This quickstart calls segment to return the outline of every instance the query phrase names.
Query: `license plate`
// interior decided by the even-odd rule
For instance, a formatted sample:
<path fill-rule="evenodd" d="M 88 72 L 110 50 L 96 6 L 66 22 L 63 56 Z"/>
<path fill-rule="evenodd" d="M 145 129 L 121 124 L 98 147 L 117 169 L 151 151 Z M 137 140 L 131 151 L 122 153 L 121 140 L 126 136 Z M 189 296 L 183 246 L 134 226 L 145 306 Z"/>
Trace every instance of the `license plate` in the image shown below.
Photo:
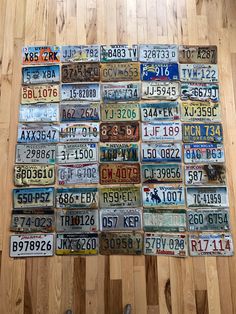
<path fill-rule="evenodd" d="M 32 46 L 28 47 L 23 47 L 22 50 L 22 63 L 31 65 L 32 64 L 37 64 L 44 63 L 42 64 L 51 63 L 59 63 L 60 61 L 60 47 L 58 46 Z"/>
<path fill-rule="evenodd" d="M 58 209 L 56 212 L 56 228 L 57 232 L 94 232 L 99 230 L 98 217 L 98 210 L 80 210 L 82 209 L 77 210 L 73 209 L 74 210 L 68 210 Z"/>
<path fill-rule="evenodd" d="M 182 83 L 181 86 L 181 94 L 180 96 L 181 100 L 194 100 L 207 101 L 218 102 L 219 100 L 219 87 L 217 84 L 199 83 Z"/>
<path fill-rule="evenodd" d="M 13 210 L 12 212 L 11 225 L 10 229 L 11 231 L 20 232 L 53 232 L 54 230 L 55 223 L 54 214 L 54 210 L 48 210 L 50 209 L 42 210 L 44 209 L 24 210 L 17 209 L 19 210 Z"/>
<path fill-rule="evenodd" d="M 188 187 L 186 188 L 187 198 L 187 206 L 190 207 L 197 208 L 201 207 L 203 208 L 208 207 L 213 208 L 224 207 L 224 208 L 229 206 L 228 203 L 228 198 L 227 187 L 223 186 L 224 187 L 218 186 L 209 186 L 211 187 L 204 186 L 206 187 Z"/>
<path fill-rule="evenodd" d="M 141 120 L 144 122 L 148 121 L 163 120 L 179 120 L 180 118 L 180 112 L 179 103 L 177 102 L 159 102 L 161 103 L 157 103 L 149 104 L 151 103 L 145 104 L 141 104 Z"/>
<path fill-rule="evenodd" d="M 61 61 L 64 62 L 100 62 L 100 46 L 98 45 L 84 45 L 80 46 L 62 46 L 62 50 Z"/>
<path fill-rule="evenodd" d="M 179 83 L 177 82 L 164 82 L 154 81 L 152 82 L 142 82 L 142 99 L 152 99 L 171 100 L 175 100 L 179 97 L 180 93 Z"/>
<path fill-rule="evenodd" d="M 55 251 L 56 255 L 97 255 L 98 253 L 98 234 L 96 233 L 78 233 L 74 234 L 69 233 L 71 234 L 57 234 L 56 237 L 56 246 Z"/>
<path fill-rule="evenodd" d="M 180 164 L 142 164 L 142 182 L 147 184 L 150 183 L 174 182 L 178 182 L 182 181 L 183 176 L 182 169 L 182 165 Z"/>
<path fill-rule="evenodd" d="M 205 123 L 193 123 L 189 124 L 185 123 L 183 126 L 182 130 L 183 134 L 183 142 L 198 142 L 196 141 L 203 142 L 212 142 L 219 143 L 223 142 L 223 132 L 222 125 L 220 124 L 215 124 L 209 123 L 211 124 Z"/>
<path fill-rule="evenodd" d="M 135 184 L 136 183 L 140 183 L 140 164 L 138 163 L 131 163 L 127 164 L 121 163 L 107 164 L 103 163 L 105 164 L 100 164 L 100 184 L 120 184 L 131 183 Z"/>
<path fill-rule="evenodd" d="M 190 256 L 230 256 L 234 255 L 233 242 L 232 237 L 230 233 L 214 233 L 216 234 L 208 233 L 202 233 L 204 234 L 192 235 L 194 234 L 189 235 L 189 248 Z"/>
<path fill-rule="evenodd" d="M 205 64 L 181 64 L 179 69 L 180 73 L 180 80 L 184 82 L 204 82 L 208 83 L 218 82 L 218 67 L 217 65 Z"/>
<path fill-rule="evenodd" d="M 102 121 L 107 121 L 111 122 L 116 121 L 138 121 L 140 118 L 139 104 L 128 104 L 130 105 L 119 103 L 121 104 L 108 104 L 104 105 L 101 107 L 101 111 Z"/>
<path fill-rule="evenodd" d="M 13 205 L 15 209 L 22 208 L 44 208 L 53 207 L 54 205 L 54 190 L 53 186 L 48 188 L 37 188 L 13 189 Z"/>
<path fill-rule="evenodd" d="M 79 104 L 61 104 L 60 107 L 60 121 L 63 122 L 67 122 L 86 121 L 99 121 L 100 117 L 100 105 L 97 103 L 81 103 Z"/>
<path fill-rule="evenodd" d="M 43 85 L 36 85 L 22 86 L 22 90 L 21 99 L 22 104 L 34 103 L 41 102 L 59 102 L 60 100 L 60 95 L 59 90 L 60 92 L 60 86 L 58 85 L 52 85 L 47 84 Z"/>
<path fill-rule="evenodd" d="M 60 81 L 60 69 L 59 65 L 55 65 L 51 66 L 46 66 L 26 67 L 22 68 L 22 84 L 36 84 L 55 83 Z"/>
<path fill-rule="evenodd" d="M 137 122 L 117 122 L 115 123 L 101 123 L 100 126 L 100 138 L 101 142 L 137 142 L 139 139 L 139 123 Z"/>
<path fill-rule="evenodd" d="M 100 68 L 99 63 L 73 63 L 69 64 L 66 64 L 62 65 L 61 70 L 62 81 L 63 83 L 84 82 L 90 82 L 99 81 L 100 79 Z"/>
<path fill-rule="evenodd" d="M 17 144 L 16 147 L 16 163 L 22 163 L 43 164 L 55 164 L 56 152 L 56 145 L 48 144 L 47 145 L 43 144 Z"/>
<path fill-rule="evenodd" d="M 225 165 L 221 164 L 203 164 L 201 165 L 186 165 L 185 168 L 185 181 L 186 185 L 196 185 L 215 184 L 226 184 L 226 170 Z"/>
<path fill-rule="evenodd" d="M 111 45 L 107 46 L 102 44 L 101 49 L 101 62 L 121 62 L 134 61 L 138 61 L 138 46 L 136 45 L 128 46 L 130 45 Z"/>
<path fill-rule="evenodd" d="M 126 63 L 107 63 L 101 64 L 101 81 L 106 82 L 110 82 L 110 81 L 114 82 L 125 81 L 139 81 L 140 79 L 140 67 L 139 63 L 133 62 L 130 62 Z"/>
<path fill-rule="evenodd" d="M 34 124 L 19 124 L 18 127 L 18 137 L 17 139 L 18 143 L 54 143 L 59 142 L 59 126 L 54 125 Z"/>
<path fill-rule="evenodd" d="M 212 64 L 216 64 L 217 62 L 217 46 L 179 46 L 179 62 L 182 63 L 193 63 Z"/>
<path fill-rule="evenodd" d="M 98 164 L 96 163 L 81 163 L 83 164 L 65 165 L 58 165 L 57 170 L 58 185 L 78 184 L 99 183 L 99 175 Z"/>
<path fill-rule="evenodd" d="M 139 45 L 139 60 L 142 62 L 152 62 L 159 63 L 157 62 L 164 63 L 174 63 L 178 62 L 178 50 L 177 45 Z"/>
<path fill-rule="evenodd" d="M 160 141 L 181 141 L 182 139 L 182 133 L 181 122 L 151 122 L 147 123 L 142 123 L 142 141 L 149 141 L 147 142 L 155 141 L 153 142 Z"/>
<path fill-rule="evenodd" d="M 48 104 L 40 104 L 24 105 L 20 105 L 19 118 L 19 122 L 55 122 L 59 121 L 59 109 L 58 104 L 54 103 L 50 103 Z"/>
<path fill-rule="evenodd" d="M 91 123 L 78 123 L 60 124 L 60 142 L 99 142 L 99 123 L 93 123 L 95 122 Z"/>
<path fill-rule="evenodd" d="M 181 119 L 182 121 L 191 122 L 199 121 L 200 122 L 220 122 L 221 120 L 221 114 L 220 105 L 219 103 L 205 102 L 201 102 L 197 101 L 199 102 L 182 102 L 181 105 Z"/>
<path fill-rule="evenodd" d="M 56 194 L 56 207 L 59 208 L 69 208 L 94 209 L 98 208 L 98 189 L 96 188 L 66 188 L 62 189 L 57 189 Z"/>
<path fill-rule="evenodd" d="M 182 210 L 165 210 L 145 209 L 143 215 L 143 228 L 145 232 L 182 232 L 186 231 L 186 211 L 181 209 Z"/>
<path fill-rule="evenodd" d="M 100 144 L 100 162 L 138 162 L 139 160 L 139 144 L 123 143 L 117 144 L 119 143 L 108 143 L 106 144 Z"/>
<path fill-rule="evenodd" d="M 49 185 L 54 184 L 55 180 L 55 178 L 54 165 L 35 165 L 25 164 L 23 165 L 16 165 L 14 168 L 14 181 L 15 185 L 19 186 L 36 185 Z"/>
<path fill-rule="evenodd" d="M 91 84 L 93 83 L 87 84 L 62 84 L 61 87 L 61 100 L 64 101 L 68 101 L 72 100 L 77 101 L 85 100 L 86 101 L 99 101 L 100 99 L 100 85 L 97 83 Z"/>
<path fill-rule="evenodd" d="M 138 101 L 140 98 L 140 84 L 139 82 L 135 83 L 131 82 L 126 82 L 128 83 L 122 82 L 123 83 L 118 82 L 120 83 L 103 83 L 102 86 L 102 93 L 103 101 L 106 103 L 120 102 L 131 101 Z"/>
<path fill-rule="evenodd" d="M 97 144 L 91 143 L 75 143 L 71 144 L 61 144 L 57 145 L 57 154 L 56 159 L 58 163 L 66 164 L 75 163 L 96 162 L 98 161 Z"/>
<path fill-rule="evenodd" d="M 120 255 L 141 255 L 143 252 L 143 236 L 141 233 L 133 232 L 118 232 L 102 232 L 99 236 L 99 251 L 101 255 L 113 255 L 111 254 Z"/>
<path fill-rule="evenodd" d="M 179 80 L 179 74 L 178 63 L 163 64 L 161 63 L 145 63 L 140 65 L 141 69 L 140 68 L 141 74 L 141 80 L 146 81 L 153 81 L 157 80 L 158 81 L 162 81 Z"/>
<path fill-rule="evenodd" d="M 212 162 L 217 163 L 221 163 L 225 161 L 224 152 L 224 148 L 223 144 L 185 144 L 184 147 L 184 162 L 187 163 L 208 163 Z"/>
<path fill-rule="evenodd" d="M 229 229 L 229 210 L 225 209 L 216 210 L 206 209 L 200 209 L 196 210 L 188 210 L 187 213 L 188 231 L 228 231 Z"/>
<path fill-rule="evenodd" d="M 151 144 L 146 143 L 142 143 L 141 146 L 141 156 L 142 162 L 181 162 L 182 158 L 182 146 L 180 143 L 170 144 L 165 144 L 149 143 Z"/>
<path fill-rule="evenodd" d="M 23 257 L 44 256 L 53 256 L 54 254 L 54 235 L 52 234 L 36 234 L 34 235 L 30 234 L 25 234 L 23 235 L 12 235 L 10 238 L 10 257 Z"/>
<path fill-rule="evenodd" d="M 132 207 L 140 207 L 141 205 L 140 188 L 137 186 L 127 186 L 123 187 L 109 187 L 101 188 L 100 191 L 100 198 L 99 196 L 100 204 L 100 208 L 105 208 Z"/>

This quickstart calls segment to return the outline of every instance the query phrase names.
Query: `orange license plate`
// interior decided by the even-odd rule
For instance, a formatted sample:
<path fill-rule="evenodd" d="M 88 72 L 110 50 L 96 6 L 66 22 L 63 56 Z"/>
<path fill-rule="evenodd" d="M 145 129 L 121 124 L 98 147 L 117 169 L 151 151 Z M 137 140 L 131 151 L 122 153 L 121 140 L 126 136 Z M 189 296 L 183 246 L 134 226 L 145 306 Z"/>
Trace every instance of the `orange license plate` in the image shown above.
<path fill-rule="evenodd" d="M 119 184 L 128 183 L 126 184 L 135 183 L 140 183 L 140 167 L 139 163 L 126 164 L 122 163 L 117 163 L 113 164 L 103 163 L 105 164 L 100 164 L 100 184 Z"/>

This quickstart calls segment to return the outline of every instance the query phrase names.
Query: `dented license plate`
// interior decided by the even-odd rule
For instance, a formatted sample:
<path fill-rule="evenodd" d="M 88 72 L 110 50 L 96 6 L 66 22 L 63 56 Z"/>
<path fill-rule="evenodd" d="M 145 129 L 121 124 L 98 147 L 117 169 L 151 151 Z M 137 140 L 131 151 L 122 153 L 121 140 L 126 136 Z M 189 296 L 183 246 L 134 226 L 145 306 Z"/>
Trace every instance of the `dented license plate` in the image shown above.
<path fill-rule="evenodd" d="M 209 83 L 218 82 L 218 67 L 217 65 L 205 64 L 180 64 L 179 70 L 180 72 L 180 80 L 184 82 L 204 82 Z"/>
<path fill-rule="evenodd" d="M 221 118 L 221 114 L 220 105 L 219 103 L 206 102 L 202 102 L 198 101 L 196 102 L 182 102 L 181 105 L 181 119 L 182 121 L 191 122 L 197 121 L 202 122 L 220 122 Z"/>
<path fill-rule="evenodd" d="M 226 184 L 226 170 L 225 165 L 221 164 L 203 164 L 201 165 L 186 165 L 185 168 L 185 181 L 186 185 L 191 185 L 220 184 Z"/>
<path fill-rule="evenodd" d="M 179 83 L 177 82 L 165 82 L 153 81 L 151 82 L 142 82 L 142 99 L 154 99 L 171 100 L 175 100 L 179 97 L 180 93 Z"/>
<path fill-rule="evenodd" d="M 171 182 L 179 182 L 183 180 L 182 165 L 180 164 L 142 164 L 142 182 L 147 184 L 148 183 L 152 183 Z"/>
<path fill-rule="evenodd" d="M 107 63 L 101 64 L 101 81 L 106 82 L 110 82 L 110 81 L 114 82 L 119 81 L 139 81 L 140 79 L 140 67 L 139 63 L 133 62 L 130 62 L 126 63 Z"/>
<path fill-rule="evenodd" d="M 102 45 L 101 48 L 101 62 L 117 62 L 138 61 L 138 46 L 136 45 L 128 46 L 130 45 L 111 45 L 105 46 L 107 45 Z"/>
<path fill-rule="evenodd" d="M 101 142 L 135 142 L 139 140 L 139 123 L 137 122 L 117 122 L 115 123 L 101 123 L 100 126 L 100 138 Z"/>
<path fill-rule="evenodd" d="M 105 144 L 100 144 L 100 162 L 135 162 L 139 161 L 139 144 L 120 143 L 103 143 Z"/>
<path fill-rule="evenodd" d="M 55 180 L 55 178 L 54 165 L 35 165 L 25 164 L 23 165 L 16 165 L 14 168 L 14 181 L 15 185 L 19 186 L 36 185 L 49 185 L 54 184 Z"/>
<path fill-rule="evenodd" d="M 52 63 L 59 63 L 60 61 L 60 47 L 58 46 L 32 46 L 28 47 L 23 47 L 22 50 L 22 62 L 24 65 L 27 64 L 31 65 L 32 64 L 38 64 L 43 63 L 41 64 Z"/>
<path fill-rule="evenodd" d="M 121 82 L 123 83 L 117 82 L 119 83 L 103 83 L 102 86 L 102 97 L 104 102 L 107 103 L 119 102 L 132 101 L 138 101 L 140 98 L 140 83 L 138 82 Z"/>
<path fill-rule="evenodd" d="M 142 123 L 142 141 L 149 141 L 147 142 L 155 141 L 153 142 L 160 141 L 181 141 L 182 139 L 182 129 L 181 122 L 151 122 L 147 123 Z"/>
<path fill-rule="evenodd" d="M 55 122 L 59 121 L 59 109 L 58 104 L 54 103 L 45 104 L 47 103 L 44 104 L 20 105 L 19 118 L 19 122 Z"/>
<path fill-rule="evenodd" d="M 81 46 L 62 46 L 61 61 L 64 62 L 100 62 L 100 46 L 98 45 L 83 45 Z"/>
<path fill-rule="evenodd" d="M 42 208 L 53 207 L 54 205 L 54 189 L 53 187 L 49 187 L 47 188 L 35 188 L 13 189 L 13 203 L 14 209 L 23 208 L 37 208 L 41 207 Z"/>
<path fill-rule="evenodd" d="M 63 122 L 67 122 L 86 121 L 99 121 L 100 117 L 100 105 L 97 103 L 81 103 L 77 104 L 60 104 L 60 121 Z"/>
<path fill-rule="evenodd" d="M 22 84 L 33 84 L 56 83 L 60 81 L 60 69 L 59 65 L 55 65 L 51 66 L 44 66 L 24 67 L 22 69 Z"/>
<path fill-rule="evenodd" d="M 214 142 L 219 143 L 223 142 L 223 132 L 222 125 L 218 123 L 219 124 L 215 124 L 211 123 L 210 124 L 204 123 L 193 123 L 189 124 L 185 123 L 182 126 L 183 138 L 183 142 L 193 142 L 197 141 L 202 142 Z"/>
<path fill-rule="evenodd" d="M 184 162 L 187 163 L 208 163 L 212 162 L 217 163 L 221 163 L 225 161 L 224 151 L 224 147 L 223 144 L 184 144 Z"/>
<path fill-rule="evenodd" d="M 174 63 L 178 62 L 178 49 L 177 45 L 139 45 L 139 60 L 142 62 L 154 62 L 159 63 L 157 62 L 168 63 Z"/>
<path fill-rule="evenodd" d="M 145 104 L 141 104 L 141 120 L 144 122 L 148 121 L 163 120 L 179 120 L 180 118 L 180 112 L 179 103 L 177 102 L 161 102 L 159 103 L 154 103 L 150 104 L 150 103 Z"/>
<path fill-rule="evenodd" d="M 131 207 L 140 207 L 141 205 L 141 201 L 140 188 L 137 186 L 126 186 L 124 187 L 108 187 L 100 188 L 100 193 L 99 197 L 100 201 L 100 207 L 102 208 L 106 208 Z"/>
<path fill-rule="evenodd" d="M 62 84 L 61 87 L 61 100 L 64 101 L 99 101 L 100 99 L 100 84 L 96 83 L 92 84 L 94 83 L 83 84 L 79 83 L 81 84 Z"/>
<path fill-rule="evenodd" d="M 75 143 L 71 144 L 61 144 L 57 145 L 57 152 L 56 159 L 59 164 L 82 163 L 93 162 L 97 162 L 98 160 L 97 144 L 91 143 Z"/>
<path fill-rule="evenodd" d="M 179 62 L 182 63 L 189 63 L 216 64 L 217 62 L 217 46 L 179 46 Z"/>
<path fill-rule="evenodd" d="M 181 86 L 181 94 L 180 96 L 181 100 L 194 100 L 207 101 L 218 102 L 219 100 L 219 88 L 218 84 L 202 83 L 182 83 Z"/>
<path fill-rule="evenodd" d="M 127 164 L 121 163 L 107 164 L 103 163 L 105 164 L 100 164 L 100 184 L 113 184 L 136 183 L 140 183 L 140 164 L 138 163 L 131 163 Z"/>
<path fill-rule="evenodd" d="M 17 139 L 18 143 L 54 143 L 59 142 L 59 126 L 50 124 L 51 125 L 39 124 L 19 124 L 18 127 L 18 137 Z"/>
<path fill-rule="evenodd" d="M 74 62 L 76 63 L 67 64 L 63 64 L 61 68 L 61 72 L 62 80 L 63 83 L 84 82 L 90 82 L 99 81 L 100 79 L 100 68 L 99 63 L 78 63 Z"/>
<path fill-rule="evenodd" d="M 146 81 L 153 81 L 158 80 L 162 81 L 179 80 L 179 74 L 178 63 L 171 63 L 167 64 L 157 63 L 142 63 L 140 66 L 141 76 L 141 80 Z"/>
<path fill-rule="evenodd" d="M 56 145 L 48 144 L 17 144 L 16 147 L 16 163 L 23 163 L 42 164 L 55 164 L 56 152 Z"/>
<path fill-rule="evenodd" d="M 59 102 L 60 100 L 60 86 L 58 85 L 52 85 L 46 84 L 44 85 L 36 85 L 22 86 L 22 90 L 21 99 L 22 104 L 34 103 L 41 102 Z"/>
<path fill-rule="evenodd" d="M 142 162 L 181 162 L 182 158 L 182 145 L 179 143 L 171 144 L 165 143 L 167 144 L 147 143 L 142 143 L 141 146 L 141 156 Z"/>
<path fill-rule="evenodd" d="M 94 123 L 76 123 L 60 124 L 60 142 L 99 142 L 99 123 L 92 122 Z"/>

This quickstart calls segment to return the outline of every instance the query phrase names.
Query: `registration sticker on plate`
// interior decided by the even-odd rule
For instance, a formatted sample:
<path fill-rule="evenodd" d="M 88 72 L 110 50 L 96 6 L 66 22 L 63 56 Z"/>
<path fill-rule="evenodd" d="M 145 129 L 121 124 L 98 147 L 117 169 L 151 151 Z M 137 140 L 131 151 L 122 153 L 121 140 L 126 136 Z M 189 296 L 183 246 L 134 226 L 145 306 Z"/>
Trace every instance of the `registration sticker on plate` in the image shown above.
<path fill-rule="evenodd" d="M 145 63 L 140 65 L 141 69 L 141 80 L 146 81 L 153 81 L 158 80 L 162 81 L 179 80 L 179 75 L 178 64 L 176 63 L 163 64 L 161 63 Z"/>
<path fill-rule="evenodd" d="M 62 46 L 62 52 L 61 61 L 64 62 L 100 62 L 100 46 L 98 45 L 84 45 L 80 46 Z"/>
<path fill-rule="evenodd" d="M 84 103 L 74 104 L 61 104 L 60 107 L 60 121 L 63 122 L 68 122 L 87 121 L 99 121 L 100 117 L 100 105 L 97 103 L 88 103 L 82 102 Z"/>
<path fill-rule="evenodd" d="M 100 79 L 100 68 L 99 63 L 73 63 L 69 64 L 66 64 L 62 65 L 61 70 L 62 81 L 63 83 L 84 82 L 90 82 L 99 81 Z"/>
<path fill-rule="evenodd" d="M 139 45 L 139 60 L 142 62 L 170 63 L 174 63 L 178 62 L 178 50 L 177 45 Z"/>
<path fill-rule="evenodd" d="M 140 119 L 140 109 L 139 111 L 140 105 L 138 104 L 125 104 L 119 103 L 117 104 L 108 104 L 104 105 L 101 107 L 101 111 L 102 121 L 114 122 L 115 121 L 136 121 Z"/>
<path fill-rule="evenodd" d="M 111 45 L 107 46 L 102 44 L 101 49 L 101 62 L 121 62 L 134 61 L 138 61 L 138 46 L 136 45 L 128 46 L 130 45 Z"/>
<path fill-rule="evenodd" d="M 226 184 L 226 170 L 225 165 L 221 164 L 202 164 L 200 165 L 186 165 L 185 168 L 185 181 L 186 185 L 191 185 L 220 184 Z"/>
<path fill-rule="evenodd" d="M 99 101 L 100 99 L 100 84 L 96 83 L 80 84 L 82 83 L 78 84 L 62 84 L 61 87 L 61 100 L 64 101 Z"/>
<path fill-rule="evenodd" d="M 54 189 L 53 187 L 49 187 L 47 188 L 37 188 L 13 189 L 13 205 L 15 209 L 30 208 L 44 208 L 53 207 L 54 205 Z"/>
<path fill-rule="evenodd" d="M 131 101 L 138 101 L 140 98 L 140 83 L 138 82 L 120 82 L 116 83 L 103 83 L 102 86 L 102 93 L 103 101 L 106 103 L 120 102 Z"/>
<path fill-rule="evenodd" d="M 19 118 L 19 122 L 55 122 L 59 121 L 59 109 L 58 104 L 54 103 L 45 104 L 47 103 L 44 104 L 20 105 Z"/>
<path fill-rule="evenodd" d="M 165 82 L 153 81 L 151 82 L 142 82 L 142 99 L 148 99 L 153 100 L 151 99 L 171 100 L 175 100 L 179 97 L 180 93 L 179 83 L 177 82 Z"/>
<path fill-rule="evenodd" d="M 187 236 L 184 234 L 169 234 L 149 233 L 145 233 L 144 236 L 144 254 L 147 255 L 164 255 L 178 257 L 185 257 L 188 255 L 187 242 Z"/>
<path fill-rule="evenodd" d="M 108 163 L 103 163 L 105 164 L 100 164 L 100 184 L 129 184 L 133 183 L 136 184 L 140 183 L 140 164 L 138 163 L 131 163 L 127 164 L 121 163 L 112 163 L 114 164 Z"/>
<path fill-rule="evenodd" d="M 202 208 L 206 207 L 215 208 L 223 207 L 224 208 L 229 206 L 228 202 L 228 198 L 227 187 L 225 186 L 205 186 L 203 187 L 188 187 L 186 188 L 187 198 L 187 205 L 188 207 L 197 208 Z"/>
<path fill-rule="evenodd" d="M 181 122 L 151 122 L 147 123 L 142 123 L 142 141 L 146 142 L 146 141 L 151 142 L 162 141 L 160 142 L 166 141 L 170 141 L 172 142 L 177 141 L 181 141 L 182 139 L 182 131 Z"/>
<path fill-rule="evenodd" d="M 105 144 L 100 144 L 100 162 L 138 162 L 139 160 L 139 144 L 133 143 L 135 144 L 123 143 L 107 143 Z"/>
<path fill-rule="evenodd" d="M 180 112 L 179 103 L 177 102 L 162 102 L 158 103 L 153 103 L 141 104 L 141 120 L 144 122 L 148 121 L 163 120 L 179 120 L 180 118 Z"/>
<path fill-rule="evenodd" d="M 56 157 L 57 163 L 64 164 L 82 163 L 93 162 L 98 162 L 98 159 L 97 144 L 93 143 L 74 143 L 72 144 L 61 144 L 57 145 L 57 153 Z"/>
<path fill-rule="evenodd" d="M 219 124 L 207 123 L 194 123 L 188 124 L 186 123 L 182 125 L 183 138 L 183 142 L 208 142 L 219 143 L 223 142 L 223 132 L 222 125 L 218 123 Z"/>
<path fill-rule="evenodd" d="M 18 137 L 17 139 L 18 143 L 54 143 L 59 142 L 59 126 L 50 124 L 51 125 L 41 124 L 19 124 L 18 127 Z"/>
<path fill-rule="evenodd" d="M 54 235 L 52 234 L 25 234 L 21 235 L 12 235 L 10 238 L 10 257 L 20 257 L 47 256 L 53 256 L 54 254 Z"/>
<path fill-rule="evenodd" d="M 57 234 L 56 237 L 56 246 L 55 251 L 56 255 L 97 255 L 98 253 L 98 234 L 96 233 L 80 233 L 72 234 L 74 233 L 70 233 L 68 234 Z"/>
<path fill-rule="evenodd" d="M 30 67 L 26 67 L 22 68 L 22 83 L 23 85 L 32 84 L 36 84 L 55 83 L 60 81 L 60 69 L 59 65 L 54 65 L 52 66 L 44 66 Z"/>
<path fill-rule="evenodd" d="M 145 209 L 143 215 L 143 228 L 145 232 L 182 232 L 186 231 L 186 211 L 182 209 L 178 210 L 174 209 L 175 210 L 169 210 L 165 209 L 163 210 L 149 209 Z"/>
<path fill-rule="evenodd" d="M 58 165 L 57 169 L 57 173 L 58 183 L 60 185 L 74 184 L 78 184 L 99 183 L 99 177 L 98 164 L 96 163 L 81 163 L 83 164 L 65 165 Z"/>
<path fill-rule="evenodd" d="M 202 83 L 182 83 L 181 86 L 181 100 L 194 100 L 207 101 L 218 102 L 219 100 L 219 88 L 218 84 Z"/>
<path fill-rule="evenodd" d="M 142 162 L 181 162 L 182 158 L 182 145 L 179 143 L 171 144 L 165 143 L 167 144 L 147 143 L 142 143 L 141 146 L 141 156 Z"/>
<path fill-rule="evenodd" d="M 101 142 L 137 142 L 139 139 L 139 123 L 137 122 L 118 122 L 114 123 L 108 122 L 110 123 L 101 123 L 100 126 L 100 138 Z"/>
<path fill-rule="evenodd" d="M 222 163 L 225 161 L 224 152 L 224 148 L 223 144 L 185 144 L 184 147 L 184 162 L 187 163 L 213 163 L 211 162 L 218 163 Z"/>
<path fill-rule="evenodd" d="M 180 64 L 180 69 L 179 67 L 180 75 L 180 80 L 184 82 L 204 82 L 208 83 L 214 82 L 218 82 L 218 69 L 217 65 L 205 64 Z"/>
<path fill-rule="evenodd" d="M 141 233 L 135 232 L 101 232 L 99 236 L 99 242 L 100 246 L 99 249 L 99 253 L 102 255 L 141 255 L 143 252 L 143 236 Z"/>
<path fill-rule="evenodd" d="M 93 123 L 78 123 L 60 124 L 60 142 L 98 142 L 99 140 L 99 123 Z"/>
<path fill-rule="evenodd" d="M 49 185 L 54 184 L 55 180 L 55 178 L 54 165 L 35 165 L 25 164 L 23 165 L 16 165 L 14 168 L 14 181 L 15 185 L 19 186 L 36 185 Z"/>
<path fill-rule="evenodd" d="M 221 114 L 220 105 L 219 103 L 206 102 L 202 102 L 198 101 L 194 102 L 190 101 L 191 102 L 182 102 L 181 105 L 181 119 L 182 121 L 191 122 L 199 121 L 200 122 L 220 122 L 221 118 Z"/>
<path fill-rule="evenodd" d="M 29 65 L 34 64 L 38 64 L 43 63 L 41 64 L 52 63 L 59 63 L 60 61 L 60 47 L 58 46 L 31 46 L 29 47 L 23 47 L 22 50 L 22 63 L 25 64 Z"/>
<path fill-rule="evenodd" d="M 36 85 L 22 86 L 22 90 L 21 99 L 22 104 L 34 103 L 41 102 L 59 102 L 60 100 L 60 86 L 58 85 L 52 85 L 46 84 L 44 85 Z"/>
<path fill-rule="evenodd" d="M 179 62 L 182 63 L 191 63 L 210 64 L 216 64 L 217 62 L 217 46 L 179 46 Z"/>
<path fill-rule="evenodd" d="M 110 81 L 114 82 L 125 81 L 136 81 L 140 80 L 140 67 L 139 63 L 135 62 L 130 62 L 126 63 L 107 63 L 101 64 L 101 81 L 106 82 L 110 82 Z"/>
<path fill-rule="evenodd" d="M 56 145 L 50 144 L 19 144 L 17 145 L 16 146 L 16 163 L 23 163 L 42 164 L 55 164 L 56 152 Z"/>
<path fill-rule="evenodd" d="M 174 182 L 178 182 L 182 181 L 183 174 L 182 173 L 182 165 L 180 164 L 142 164 L 142 182 L 147 184 L 150 183 Z"/>

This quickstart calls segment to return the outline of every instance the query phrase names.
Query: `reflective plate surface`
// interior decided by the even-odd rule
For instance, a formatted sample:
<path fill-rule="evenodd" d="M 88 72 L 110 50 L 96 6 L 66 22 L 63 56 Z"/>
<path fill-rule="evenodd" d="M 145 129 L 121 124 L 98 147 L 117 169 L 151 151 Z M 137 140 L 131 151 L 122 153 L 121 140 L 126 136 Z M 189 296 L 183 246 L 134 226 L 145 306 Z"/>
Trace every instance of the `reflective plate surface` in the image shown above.
<path fill-rule="evenodd" d="M 28 208 L 49 208 L 54 206 L 54 189 L 53 187 L 50 187 L 46 188 L 29 188 L 13 189 L 13 207 L 16 209 L 21 208 L 19 209 Z"/>
<path fill-rule="evenodd" d="M 55 65 L 51 66 L 44 66 L 24 67 L 22 69 L 22 83 L 23 85 L 30 84 L 38 84 L 43 83 L 41 84 L 59 82 L 60 80 L 60 69 L 59 65 Z"/>
<path fill-rule="evenodd" d="M 96 162 L 98 161 L 97 148 L 97 144 L 91 143 L 75 143 L 71 144 L 61 144 L 57 145 L 57 153 L 56 160 L 57 158 L 57 163 L 62 164 L 79 163 Z"/>
<path fill-rule="evenodd" d="M 142 99 L 147 99 L 153 100 L 151 99 L 171 100 L 175 100 L 179 97 L 180 93 L 180 89 L 179 84 L 178 82 L 165 82 L 154 81 L 150 82 L 142 82 Z"/>
<path fill-rule="evenodd" d="M 176 120 L 180 119 L 180 112 L 179 103 L 177 102 L 161 102 L 157 103 L 147 103 L 141 104 L 141 120 L 144 122 L 148 121 L 163 120 Z"/>
<path fill-rule="evenodd" d="M 212 162 L 217 163 L 221 163 L 225 161 L 224 152 L 224 148 L 223 144 L 185 144 L 183 145 L 184 151 L 184 162 L 187 163 L 208 163 Z"/>
<path fill-rule="evenodd" d="M 139 60 L 142 62 L 154 62 L 159 63 L 157 62 L 164 63 L 173 63 L 178 62 L 178 49 L 177 45 L 139 45 Z"/>
<path fill-rule="evenodd" d="M 19 122 L 55 122 L 59 121 L 59 108 L 58 104 L 54 103 L 50 103 L 46 104 L 47 103 L 44 104 L 20 105 L 19 118 Z"/>
<path fill-rule="evenodd" d="M 169 163 L 167 164 L 142 164 L 142 182 L 147 184 L 150 183 L 175 182 L 179 182 L 183 180 L 182 165 L 180 164 L 173 164 Z"/>
<path fill-rule="evenodd" d="M 170 141 L 172 142 L 177 141 L 181 141 L 182 139 L 182 127 L 181 122 L 175 122 L 171 121 L 173 122 L 154 122 L 142 123 L 142 141 L 146 141 L 150 142 L 155 141 L 153 142 L 159 141 L 163 142 L 164 141 Z"/>
<path fill-rule="evenodd" d="M 143 63 L 140 65 L 141 71 L 141 80 L 146 81 L 152 81 L 159 80 L 164 81 L 175 80 L 179 80 L 179 73 L 178 64 L 176 63 L 163 64 L 161 63 Z"/>
<path fill-rule="evenodd" d="M 141 158 L 142 162 L 181 162 L 182 156 L 182 145 L 179 143 L 171 144 L 165 143 L 167 144 L 147 143 L 142 143 L 141 146 Z"/>
<path fill-rule="evenodd" d="M 54 143 L 59 142 L 59 126 L 50 124 L 18 124 L 18 137 L 17 139 L 18 143 Z"/>

